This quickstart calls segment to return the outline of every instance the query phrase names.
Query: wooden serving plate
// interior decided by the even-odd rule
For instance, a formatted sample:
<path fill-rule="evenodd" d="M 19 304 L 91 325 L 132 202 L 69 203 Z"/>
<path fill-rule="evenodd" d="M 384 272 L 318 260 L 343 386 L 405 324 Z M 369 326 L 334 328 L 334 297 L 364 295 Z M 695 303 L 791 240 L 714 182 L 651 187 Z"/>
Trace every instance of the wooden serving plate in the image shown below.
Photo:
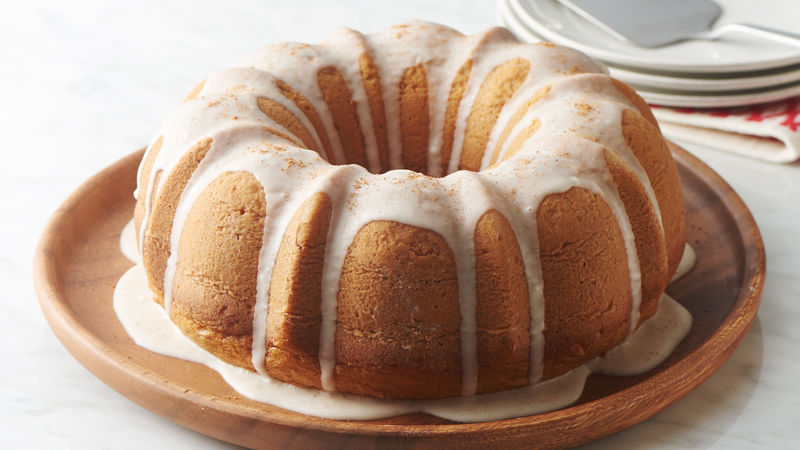
<path fill-rule="evenodd" d="M 34 278 L 41 307 L 53 331 L 73 356 L 105 383 L 128 398 L 174 422 L 219 439 L 250 447 L 306 448 L 311 447 L 414 447 L 503 448 L 511 446 L 561 447 L 585 443 L 641 422 L 677 401 L 709 377 L 727 359 L 750 328 L 761 297 L 765 271 L 764 247 L 756 224 L 740 197 L 711 169 L 685 150 L 672 146 L 683 184 L 687 209 L 688 239 L 698 253 L 698 263 L 689 275 L 671 285 L 669 292 L 694 315 L 692 331 L 665 363 L 643 375 L 627 377 L 592 375 L 578 403 L 562 410 L 520 418 L 481 423 L 454 423 L 424 414 L 414 414 L 376 421 L 338 421 L 307 416 L 249 400 L 231 389 L 216 372 L 201 365 L 156 354 L 134 345 L 117 319 L 112 308 L 112 293 L 119 276 L 132 265 L 119 251 L 119 233 L 132 216 L 136 173 L 143 151 L 133 153 L 89 179 L 63 203 L 50 220 L 40 240 L 35 259 Z"/>

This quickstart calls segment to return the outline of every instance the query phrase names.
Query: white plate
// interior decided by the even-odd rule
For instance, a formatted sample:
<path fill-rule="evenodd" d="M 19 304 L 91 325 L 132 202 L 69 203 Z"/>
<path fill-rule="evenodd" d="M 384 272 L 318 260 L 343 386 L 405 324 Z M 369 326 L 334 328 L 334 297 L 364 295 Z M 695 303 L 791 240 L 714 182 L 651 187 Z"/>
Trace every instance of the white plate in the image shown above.
<path fill-rule="evenodd" d="M 617 67 L 609 66 L 611 75 L 627 83 L 636 84 L 640 86 L 676 90 L 702 92 L 736 91 L 772 87 L 800 81 L 800 66 L 796 65 L 784 68 L 761 72 L 738 73 L 739 76 L 723 77 L 714 76 L 700 77 L 696 74 L 668 74 L 640 72 Z"/>
<path fill-rule="evenodd" d="M 741 72 L 725 74 L 701 74 L 691 73 L 645 72 L 609 65 L 610 74 L 617 79 L 646 88 L 667 89 L 696 92 L 749 90 L 754 89 L 778 86 L 800 81 L 800 65 L 784 67 L 756 72 Z M 498 4 L 498 20 L 524 41 L 533 42 L 545 40 L 527 28 L 515 14 L 506 1 L 501 0 Z"/>
<path fill-rule="evenodd" d="M 631 85 L 648 103 L 665 106 L 682 107 L 714 108 L 749 105 L 775 101 L 794 96 L 800 95 L 800 82 L 786 86 L 733 93 L 720 95 L 716 94 L 704 95 L 692 92 L 670 91 L 653 91 L 646 87 Z"/>
<path fill-rule="evenodd" d="M 609 67 L 611 75 L 631 84 L 648 103 L 678 107 L 719 107 L 738 106 L 773 101 L 800 94 L 800 83 L 754 89 L 746 89 L 736 93 L 735 88 L 723 93 L 710 89 L 704 89 L 710 93 L 706 95 L 700 94 L 704 90 L 681 89 L 684 85 L 690 84 L 692 80 L 705 83 L 708 79 L 691 79 L 685 83 L 674 77 L 657 74 L 645 74 L 613 67 Z M 507 27 L 523 41 L 532 42 L 537 42 L 543 39 L 524 26 L 510 8 L 506 0 L 502 0 L 498 3 L 497 16 L 499 22 Z M 668 82 L 660 84 L 638 83 L 625 77 L 629 73 L 641 80 L 651 81 L 661 79 Z M 679 87 L 675 90 L 663 89 L 654 89 L 654 86 L 668 88 L 669 81 Z M 788 72 L 793 72 L 800 69 L 793 69 Z"/>
<path fill-rule="evenodd" d="M 642 48 L 618 40 L 563 7 L 555 0 L 500 0 L 508 3 L 513 14 L 530 30 L 548 40 L 575 48 L 609 63 L 653 71 L 709 73 L 756 71 L 800 64 L 800 49 L 755 39 L 751 37 L 730 35 L 716 41 L 690 40 L 659 48 Z M 725 10 L 716 25 L 741 22 L 761 24 L 780 29 L 796 30 L 800 11 L 800 3 L 796 0 L 717 0 Z"/>

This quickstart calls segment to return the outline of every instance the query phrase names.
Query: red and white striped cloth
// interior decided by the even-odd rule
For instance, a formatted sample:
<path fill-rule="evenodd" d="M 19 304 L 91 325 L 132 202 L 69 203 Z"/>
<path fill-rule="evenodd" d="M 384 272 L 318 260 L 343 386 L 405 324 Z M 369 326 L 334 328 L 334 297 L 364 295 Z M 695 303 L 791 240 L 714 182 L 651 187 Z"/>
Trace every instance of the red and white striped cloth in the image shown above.
<path fill-rule="evenodd" d="M 779 101 L 756 105 L 715 109 L 685 108 L 676 108 L 653 105 L 653 111 L 658 120 L 665 135 L 680 140 L 776 163 L 788 163 L 800 159 L 800 96 Z"/>

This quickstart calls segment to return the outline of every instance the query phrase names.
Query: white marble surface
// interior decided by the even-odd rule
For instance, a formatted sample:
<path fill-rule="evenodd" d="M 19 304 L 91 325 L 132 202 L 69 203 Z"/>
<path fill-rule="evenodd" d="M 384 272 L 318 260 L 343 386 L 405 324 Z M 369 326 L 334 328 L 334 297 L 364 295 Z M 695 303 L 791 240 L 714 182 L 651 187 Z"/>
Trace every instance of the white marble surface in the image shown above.
<path fill-rule="evenodd" d="M 47 327 L 36 300 L 31 281 L 33 249 L 45 222 L 60 202 L 87 177 L 149 141 L 168 111 L 205 75 L 232 62 L 236 57 L 263 44 L 289 40 L 314 42 L 336 24 L 369 31 L 414 18 L 443 22 L 471 34 L 496 23 L 493 2 L 476 0 L 444 3 L 421 0 L 402 2 L 266 2 L 237 0 L 222 2 L 200 1 L 182 3 L 77 1 L 69 2 L 0 2 L 0 126 L 4 161 L 0 166 L 0 192 L 5 208 L 0 219 L 0 233 L 5 237 L 0 256 L 0 284 L 5 288 L 0 304 L 0 426 L 3 448 L 219 448 L 228 445 L 175 425 L 137 406 L 101 383 L 70 356 Z M 592 444 L 596 448 L 644 447 L 653 448 L 800 448 L 800 386 L 797 382 L 800 349 L 800 205 L 800 165 L 777 166 L 690 147 L 732 184 L 752 210 L 764 236 L 768 257 L 768 275 L 761 308 L 752 330 L 728 362 L 701 387 L 663 413 L 631 429 Z"/>

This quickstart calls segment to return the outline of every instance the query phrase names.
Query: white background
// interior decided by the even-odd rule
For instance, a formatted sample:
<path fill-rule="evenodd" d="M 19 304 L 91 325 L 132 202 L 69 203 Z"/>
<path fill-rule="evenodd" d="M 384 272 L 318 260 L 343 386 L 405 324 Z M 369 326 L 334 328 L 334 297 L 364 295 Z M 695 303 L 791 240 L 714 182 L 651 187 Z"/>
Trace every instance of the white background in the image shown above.
<path fill-rule="evenodd" d="M 299 1 L 264 2 L 228 1 L 161 2 L 157 1 L 122 2 L 80 1 L 62 2 L 0 2 L 0 195 L 4 208 L 0 215 L 0 287 L 0 448 L 219 448 L 228 445 L 187 430 L 143 409 L 108 388 L 75 361 L 51 333 L 38 306 L 32 286 L 31 267 L 35 244 L 47 218 L 67 195 L 91 175 L 150 141 L 165 116 L 201 78 L 264 44 L 290 40 L 316 42 L 333 26 L 344 25 L 368 32 L 416 18 L 443 23 L 470 34 L 495 25 L 494 2 L 477 0 L 445 2 Z M 700 388 L 657 417 L 592 445 L 601 448 L 628 446 L 664 448 L 800 448 L 800 362 L 800 239 L 800 164 L 778 166 L 693 147 L 688 147 L 727 179 L 750 206 L 765 238 L 768 258 L 768 274 L 762 305 L 752 330 L 728 362 Z"/>

